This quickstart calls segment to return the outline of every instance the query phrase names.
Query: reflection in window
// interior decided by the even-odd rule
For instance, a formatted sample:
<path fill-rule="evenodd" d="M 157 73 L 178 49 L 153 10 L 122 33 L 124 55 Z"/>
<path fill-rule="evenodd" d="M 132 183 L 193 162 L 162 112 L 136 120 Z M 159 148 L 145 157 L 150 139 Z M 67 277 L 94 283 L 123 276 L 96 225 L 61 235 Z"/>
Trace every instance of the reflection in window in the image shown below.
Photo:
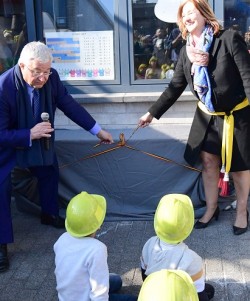
<path fill-rule="evenodd" d="M 43 0 L 43 15 L 44 31 L 95 31 L 114 30 L 114 0 Z"/>
<path fill-rule="evenodd" d="M 52 48 L 53 61 L 52 65 L 58 72 L 62 80 L 115 80 L 114 63 L 114 0 L 43 0 L 43 12 L 44 34 L 48 47 Z"/>
<path fill-rule="evenodd" d="M 244 38 L 248 46 L 249 53 L 250 51 L 250 0 L 225 0 L 225 9 L 224 14 L 225 20 L 224 24 L 225 28 L 229 28 L 231 30 L 237 30 Z"/>
<path fill-rule="evenodd" d="M 0 1 L 0 74 L 2 73 L 16 64 L 23 46 L 27 43 L 27 31 L 25 15 L 24 1 L 16 1 L 6 0 L 4 1 Z"/>
<path fill-rule="evenodd" d="M 154 8 L 157 1 L 139 0 L 134 0 L 132 8 L 133 23 L 134 61 L 134 69 L 135 79 L 171 79 L 177 62 L 180 50 L 184 44 L 184 43 L 179 30 L 176 24 L 163 22 L 155 17 Z"/>

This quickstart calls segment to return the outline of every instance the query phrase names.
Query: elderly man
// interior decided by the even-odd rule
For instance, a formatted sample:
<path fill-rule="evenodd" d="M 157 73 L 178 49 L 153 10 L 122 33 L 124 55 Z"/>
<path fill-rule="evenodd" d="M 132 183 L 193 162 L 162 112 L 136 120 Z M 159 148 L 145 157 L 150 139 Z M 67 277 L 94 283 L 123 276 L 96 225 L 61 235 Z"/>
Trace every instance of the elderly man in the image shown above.
<path fill-rule="evenodd" d="M 17 65 L 4 73 L 0 78 L 0 166 L 1 170 L 0 177 L 0 272 L 7 270 L 9 266 L 7 250 L 7 244 L 14 242 L 10 207 L 11 197 L 11 172 L 14 167 L 28 168 L 38 181 L 38 188 L 41 205 L 41 223 L 59 228 L 64 227 L 64 219 L 59 216 L 58 199 L 57 201 L 59 172 L 54 146 L 54 114 L 57 107 L 68 117 L 77 124 L 99 138 L 102 142 L 109 143 L 113 142 L 111 134 L 103 130 L 87 111 L 70 96 L 62 83 L 56 70 L 51 68 L 52 58 L 50 49 L 44 44 L 40 42 L 31 42 L 24 46 Z M 49 114 L 42 114 L 44 112 Z"/>

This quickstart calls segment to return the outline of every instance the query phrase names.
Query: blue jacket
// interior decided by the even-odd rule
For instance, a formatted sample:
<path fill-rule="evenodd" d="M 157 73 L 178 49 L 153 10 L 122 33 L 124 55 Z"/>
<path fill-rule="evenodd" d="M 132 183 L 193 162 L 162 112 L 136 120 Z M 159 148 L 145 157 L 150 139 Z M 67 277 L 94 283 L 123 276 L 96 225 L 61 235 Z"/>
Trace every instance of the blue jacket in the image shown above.
<path fill-rule="evenodd" d="M 9 175 L 16 163 L 16 149 L 18 148 L 29 147 L 30 143 L 30 129 L 18 129 L 17 124 L 17 113 L 18 115 L 17 106 L 17 90 L 14 79 L 14 67 L 13 67 L 0 76 L 0 185 L 5 178 Z M 92 129 L 95 126 L 96 122 L 88 112 L 70 95 L 65 87 L 62 83 L 56 70 L 52 68 L 52 73 L 48 80 L 52 85 L 51 93 L 53 116 L 57 107 L 59 109 L 70 119 L 81 127 L 88 131 Z M 52 119 L 54 120 L 54 115 Z"/>

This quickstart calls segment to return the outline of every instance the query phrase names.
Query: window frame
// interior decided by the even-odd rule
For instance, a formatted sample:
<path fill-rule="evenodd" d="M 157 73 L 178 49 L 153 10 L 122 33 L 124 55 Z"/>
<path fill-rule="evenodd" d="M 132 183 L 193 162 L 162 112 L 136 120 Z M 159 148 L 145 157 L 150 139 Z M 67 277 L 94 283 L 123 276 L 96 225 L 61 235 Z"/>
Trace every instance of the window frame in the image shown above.
<path fill-rule="evenodd" d="M 169 83 L 163 79 L 151 80 L 152 79 L 142 80 L 134 80 L 134 64 L 133 41 L 133 21 L 132 10 L 133 0 L 114 0 L 114 48 L 115 58 L 114 62 L 115 66 L 115 80 L 97 80 L 89 81 L 85 80 L 73 81 L 63 81 L 69 92 L 73 94 L 119 93 L 160 92 L 164 90 Z M 42 7 L 40 0 L 25 0 L 26 10 L 26 14 L 30 17 L 27 18 L 28 32 L 28 37 L 29 41 L 36 40 L 43 40 Z M 214 10 L 217 17 L 223 21 L 224 1 L 219 3 L 214 0 L 209 0 L 209 3 Z M 31 10 L 35 12 L 34 15 L 30 14 Z"/>

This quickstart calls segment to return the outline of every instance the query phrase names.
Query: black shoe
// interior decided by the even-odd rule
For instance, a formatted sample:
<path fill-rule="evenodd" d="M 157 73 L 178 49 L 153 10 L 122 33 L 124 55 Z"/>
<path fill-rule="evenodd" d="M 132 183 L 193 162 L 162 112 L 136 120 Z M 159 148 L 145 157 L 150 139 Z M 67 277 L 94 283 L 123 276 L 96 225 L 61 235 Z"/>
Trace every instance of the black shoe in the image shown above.
<path fill-rule="evenodd" d="M 7 245 L 5 244 L 0 244 L 0 272 L 6 272 L 4 271 L 8 270 L 9 266 L 9 262 L 7 252 Z"/>
<path fill-rule="evenodd" d="M 210 300 L 214 297 L 215 291 L 214 287 L 210 284 L 209 283 L 205 283 L 205 289 L 204 289 L 206 293 L 209 300 Z"/>
<path fill-rule="evenodd" d="M 203 291 L 198 293 L 198 299 L 201 300 L 211 300 L 214 296 L 215 290 L 213 286 L 211 284 L 205 283 L 205 287 Z"/>
<path fill-rule="evenodd" d="M 220 210 L 218 206 L 217 207 L 213 215 L 210 220 L 206 223 L 200 222 L 198 219 L 194 226 L 195 229 L 202 229 L 207 227 L 214 217 L 216 221 L 217 220 L 218 220 L 220 212 Z"/>
<path fill-rule="evenodd" d="M 244 233 L 248 230 L 249 222 L 249 213 L 247 210 L 247 226 L 245 228 L 241 228 L 239 227 L 233 226 L 233 231 L 234 235 L 240 235 Z"/>
<path fill-rule="evenodd" d="M 56 228 L 65 228 L 65 219 L 58 215 L 59 216 L 55 216 L 44 213 L 42 213 L 41 216 L 41 224 L 47 225 L 51 225 Z"/>

